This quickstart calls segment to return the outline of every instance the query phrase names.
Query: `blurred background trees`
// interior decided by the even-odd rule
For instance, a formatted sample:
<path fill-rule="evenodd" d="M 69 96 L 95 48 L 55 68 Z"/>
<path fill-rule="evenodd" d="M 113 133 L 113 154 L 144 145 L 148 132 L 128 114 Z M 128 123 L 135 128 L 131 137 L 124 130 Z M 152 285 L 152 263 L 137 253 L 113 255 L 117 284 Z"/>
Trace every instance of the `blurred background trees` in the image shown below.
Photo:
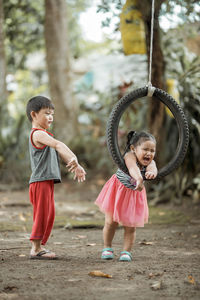
<path fill-rule="evenodd" d="M 45 29 L 44 33 L 45 39 L 46 59 L 48 72 L 50 91 L 51 96 L 56 105 L 55 125 L 56 135 L 60 140 L 67 139 L 69 142 L 77 133 L 78 135 L 76 116 L 76 105 L 75 98 L 73 95 L 72 79 L 71 72 L 70 58 L 71 54 L 69 45 L 68 22 L 67 4 L 65 0 L 45 0 Z M 67 123 L 66 120 L 70 120 Z"/>
<path fill-rule="evenodd" d="M 26 0 L 0 0 L 0 127 L 0 177 L 2 182 L 27 184 L 30 172 L 27 143 L 30 127 L 25 115 L 26 102 L 30 97 L 39 94 L 51 97 L 56 107 L 53 131 L 76 152 L 80 160 L 85 165 L 89 177 L 97 176 L 107 179 L 116 168 L 113 164 L 106 149 L 105 128 L 109 113 L 118 99 L 132 89 L 146 85 L 148 81 L 148 70 L 151 12 L 151 1 L 124 0 L 100 1 L 94 6 L 93 1 L 55 0 L 34 1 Z M 150 191 L 154 202 L 173 200 L 178 203 L 185 195 L 198 202 L 200 195 L 200 166 L 198 162 L 200 139 L 200 60 L 199 56 L 200 32 L 199 1 L 173 0 L 167 1 L 155 0 L 155 9 L 152 76 L 152 84 L 169 92 L 178 101 L 185 111 L 190 126 L 190 143 L 186 158 L 180 169 L 168 176 L 158 184 L 152 185 Z M 122 147 L 125 140 L 126 132 L 132 128 L 149 130 L 158 138 L 158 152 L 157 159 L 161 165 L 165 164 L 176 149 L 177 139 L 176 123 L 167 110 L 157 101 L 145 99 L 135 103 L 124 115 L 120 123 L 119 142 Z M 85 13 L 89 24 L 91 7 L 95 9 L 97 18 L 101 15 L 103 36 L 100 41 L 88 39 L 81 18 Z"/>

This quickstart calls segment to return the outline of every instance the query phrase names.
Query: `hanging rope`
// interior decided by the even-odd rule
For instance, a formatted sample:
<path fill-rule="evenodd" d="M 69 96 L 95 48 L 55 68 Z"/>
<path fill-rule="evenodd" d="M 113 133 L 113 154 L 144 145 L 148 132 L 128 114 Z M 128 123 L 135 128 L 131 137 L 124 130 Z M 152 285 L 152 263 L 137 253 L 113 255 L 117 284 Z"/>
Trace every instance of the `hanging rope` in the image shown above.
<path fill-rule="evenodd" d="M 152 4 L 151 19 L 151 24 L 150 41 L 150 49 L 149 66 L 149 71 L 148 88 L 148 95 L 146 96 L 152 97 L 153 94 L 155 90 L 155 87 L 153 87 L 151 82 L 152 70 L 152 61 L 153 45 L 153 40 L 154 24 L 154 12 L 155 0 L 152 0 Z"/>

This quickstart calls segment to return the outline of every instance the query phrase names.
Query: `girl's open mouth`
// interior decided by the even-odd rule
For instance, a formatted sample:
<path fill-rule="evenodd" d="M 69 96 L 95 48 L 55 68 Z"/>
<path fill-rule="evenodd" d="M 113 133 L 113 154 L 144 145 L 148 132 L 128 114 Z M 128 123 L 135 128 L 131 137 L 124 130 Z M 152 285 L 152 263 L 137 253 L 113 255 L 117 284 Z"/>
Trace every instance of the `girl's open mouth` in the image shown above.
<path fill-rule="evenodd" d="M 149 163 L 150 162 L 150 158 L 144 157 L 143 160 L 145 163 Z"/>

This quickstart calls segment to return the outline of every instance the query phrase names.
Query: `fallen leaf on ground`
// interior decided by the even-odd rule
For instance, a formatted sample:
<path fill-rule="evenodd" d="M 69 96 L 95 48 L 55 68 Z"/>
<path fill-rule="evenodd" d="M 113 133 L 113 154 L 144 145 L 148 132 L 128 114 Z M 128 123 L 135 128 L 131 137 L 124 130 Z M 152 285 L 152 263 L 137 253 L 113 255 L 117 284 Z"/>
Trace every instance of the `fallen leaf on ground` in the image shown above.
<path fill-rule="evenodd" d="M 127 278 L 127 280 L 133 280 L 135 278 L 131 275 L 128 275 Z"/>
<path fill-rule="evenodd" d="M 156 272 L 158 273 L 149 273 L 149 278 L 152 278 L 157 276 L 161 276 L 165 273 L 161 272 Z"/>
<path fill-rule="evenodd" d="M 192 238 L 197 238 L 199 236 L 195 234 L 196 235 L 192 235 Z"/>
<path fill-rule="evenodd" d="M 66 229 L 71 229 L 72 228 L 72 224 L 71 223 L 67 223 L 64 227 Z"/>
<path fill-rule="evenodd" d="M 149 242 L 145 240 L 142 241 L 138 243 L 142 245 L 153 245 L 154 243 L 153 242 Z"/>
<path fill-rule="evenodd" d="M 5 215 L 6 215 L 6 212 L 4 211 L 0 211 L 0 216 Z"/>
<path fill-rule="evenodd" d="M 87 236 L 83 235 L 77 235 L 78 238 L 81 239 L 87 238 Z"/>
<path fill-rule="evenodd" d="M 71 282 L 77 282 L 82 280 L 78 279 L 75 279 L 71 278 L 73 279 L 69 279 L 66 281 Z"/>
<path fill-rule="evenodd" d="M 193 276 L 192 275 L 188 275 L 188 281 L 189 283 L 194 285 L 195 284 L 195 280 Z"/>
<path fill-rule="evenodd" d="M 26 221 L 26 219 L 23 214 L 19 214 L 19 219 L 24 222 Z"/>
<path fill-rule="evenodd" d="M 101 277 L 112 278 L 112 275 L 107 274 L 102 272 L 103 271 L 95 270 L 93 271 L 91 271 L 88 275 L 96 277 Z"/>
<path fill-rule="evenodd" d="M 157 213 L 161 216 L 165 215 L 165 212 L 164 212 L 160 211 L 162 212 Z"/>
<path fill-rule="evenodd" d="M 14 291 L 15 290 L 19 288 L 15 286 L 7 286 L 5 287 L 4 287 L 3 291 L 6 292 Z"/>
<path fill-rule="evenodd" d="M 196 224 L 200 224 L 200 220 L 198 219 L 194 219 L 189 221 L 191 222 L 189 223 Z"/>
<path fill-rule="evenodd" d="M 71 238 L 74 240 L 84 239 L 88 237 L 86 236 L 78 235 L 74 237 Z"/>
<path fill-rule="evenodd" d="M 161 289 L 162 283 L 162 281 L 156 281 L 151 284 L 151 288 L 154 290 L 158 290 Z"/>

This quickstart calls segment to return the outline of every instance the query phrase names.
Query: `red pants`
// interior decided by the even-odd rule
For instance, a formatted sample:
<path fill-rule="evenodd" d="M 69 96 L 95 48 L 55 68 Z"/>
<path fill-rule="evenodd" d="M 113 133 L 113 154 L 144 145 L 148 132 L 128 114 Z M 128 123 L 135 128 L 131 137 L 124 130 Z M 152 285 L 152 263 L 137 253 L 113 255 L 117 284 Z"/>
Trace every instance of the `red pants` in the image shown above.
<path fill-rule="evenodd" d="M 33 207 L 33 225 L 30 240 L 41 240 L 41 245 L 45 245 L 50 235 L 51 231 L 53 227 L 55 216 L 54 191 L 54 183 L 53 179 L 48 181 L 44 181 L 31 183 L 29 188 L 29 192 L 30 202 L 32 203 Z"/>

